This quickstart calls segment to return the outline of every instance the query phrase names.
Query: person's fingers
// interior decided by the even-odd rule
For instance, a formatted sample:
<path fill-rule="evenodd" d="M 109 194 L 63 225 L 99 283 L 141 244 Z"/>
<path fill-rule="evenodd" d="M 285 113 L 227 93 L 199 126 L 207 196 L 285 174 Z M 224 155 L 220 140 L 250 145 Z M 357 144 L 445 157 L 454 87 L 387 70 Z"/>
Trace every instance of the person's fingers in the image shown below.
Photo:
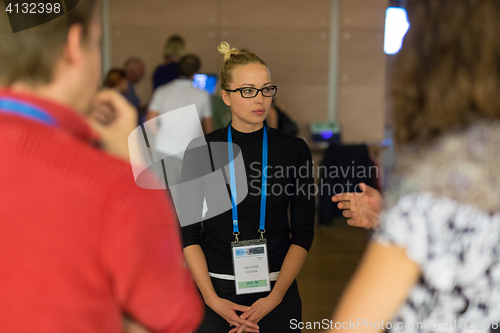
<path fill-rule="evenodd" d="M 229 324 L 232 326 L 235 326 L 227 333 L 236 333 L 237 331 L 242 325 L 236 322 L 231 322 L 230 320 Z"/>
<path fill-rule="evenodd" d="M 232 309 L 237 311 L 244 312 L 251 310 L 251 307 L 239 305 L 234 303 L 232 303 L 233 305 Z"/>
<path fill-rule="evenodd" d="M 251 310 L 249 311 L 244 312 L 241 316 L 240 314 L 240 318 L 244 319 L 248 319 L 256 310 Z"/>
<path fill-rule="evenodd" d="M 94 99 L 94 105 L 97 106 L 103 105 L 107 105 L 112 108 L 113 112 L 115 118 L 125 119 L 130 121 L 134 123 L 137 113 L 134 108 L 121 94 L 114 90 L 103 90 L 96 95 Z"/>
<path fill-rule="evenodd" d="M 102 123 L 92 118 L 87 118 L 87 122 L 89 125 L 93 130 L 93 131 L 97 133 L 101 136 L 105 133 L 106 133 L 106 129 L 102 124 Z"/>
<path fill-rule="evenodd" d="M 247 319 L 251 322 L 256 322 L 257 320 L 257 312 L 255 312 Z"/>
<path fill-rule="evenodd" d="M 248 320 L 244 320 L 240 318 L 239 322 L 243 325 L 247 326 L 248 329 L 252 328 L 253 329 L 259 330 L 259 326 L 255 323 L 252 322 Z"/>
<path fill-rule="evenodd" d="M 354 227 L 358 226 L 359 222 L 358 224 L 358 220 L 354 219 L 348 219 L 347 222 L 347 224 L 351 226 L 356 226 Z"/>
<path fill-rule="evenodd" d="M 114 106 L 120 106 L 127 107 L 132 105 L 119 93 L 115 90 L 111 89 L 108 90 L 103 90 L 96 94 L 94 101 L 93 100 L 94 105 L 99 105 L 101 103 L 108 103 Z"/>
<path fill-rule="evenodd" d="M 139 323 L 129 319 L 127 319 L 123 321 L 123 329 L 124 333 L 150 333 L 151 331 L 144 326 L 140 324 Z"/>
<path fill-rule="evenodd" d="M 259 331 L 259 330 L 251 328 L 244 326 L 240 326 L 239 328 L 237 327 L 234 328 L 229 331 L 228 333 L 232 333 L 249 332 L 254 332 L 258 333 Z"/>
<path fill-rule="evenodd" d="M 350 201 L 343 201 L 339 203 L 338 206 L 339 209 L 350 209 L 351 206 Z"/>
<path fill-rule="evenodd" d="M 333 196 L 332 199 L 333 202 L 348 201 L 351 199 L 352 195 L 352 193 L 342 193 Z"/>
<path fill-rule="evenodd" d="M 115 119 L 116 115 L 116 114 L 113 108 L 108 104 L 101 103 L 95 108 L 93 110 L 91 114 L 91 117 L 100 121 L 105 125 L 109 124 L 110 123 Z"/>
<path fill-rule="evenodd" d="M 332 201 L 337 202 L 343 201 L 347 201 L 351 200 L 352 196 L 352 193 L 340 193 L 342 194 L 338 194 L 332 197 Z"/>
<path fill-rule="evenodd" d="M 372 197 L 377 194 L 378 191 L 375 189 L 369 186 L 364 183 L 360 183 L 360 188 L 363 192 L 365 196 L 366 194 L 368 197 Z"/>
<path fill-rule="evenodd" d="M 231 317 L 229 318 L 231 321 L 239 323 L 241 325 L 245 325 L 252 328 L 259 329 L 259 326 L 256 324 L 244 319 L 240 318 L 236 313 L 232 313 Z"/>
<path fill-rule="evenodd" d="M 343 216 L 347 218 L 351 218 L 352 216 L 352 211 L 350 210 L 344 210 L 343 212 Z"/>
<path fill-rule="evenodd" d="M 352 217 L 354 218 L 358 217 L 358 212 L 356 211 L 352 211 Z"/>
<path fill-rule="evenodd" d="M 242 326 L 242 328 L 241 326 L 237 332 L 238 333 L 244 332 L 253 333 L 255 332 L 256 333 L 260 332 L 259 329 L 255 329 L 247 326 Z"/>

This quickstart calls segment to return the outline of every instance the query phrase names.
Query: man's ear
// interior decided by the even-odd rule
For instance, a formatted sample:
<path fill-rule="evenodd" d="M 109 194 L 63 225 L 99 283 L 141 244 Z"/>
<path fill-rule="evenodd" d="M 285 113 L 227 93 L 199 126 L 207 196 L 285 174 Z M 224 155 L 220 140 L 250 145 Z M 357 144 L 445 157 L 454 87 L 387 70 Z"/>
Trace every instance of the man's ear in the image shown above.
<path fill-rule="evenodd" d="M 83 30 L 81 24 L 75 24 L 70 27 L 68 32 L 67 41 L 64 51 L 64 57 L 65 61 L 72 65 L 77 65 L 81 63 L 83 58 L 83 53 L 82 36 Z"/>
<path fill-rule="evenodd" d="M 221 93 L 222 98 L 225 104 L 229 107 L 231 106 L 231 104 L 229 96 L 229 92 L 228 92 L 224 90 L 222 90 Z"/>

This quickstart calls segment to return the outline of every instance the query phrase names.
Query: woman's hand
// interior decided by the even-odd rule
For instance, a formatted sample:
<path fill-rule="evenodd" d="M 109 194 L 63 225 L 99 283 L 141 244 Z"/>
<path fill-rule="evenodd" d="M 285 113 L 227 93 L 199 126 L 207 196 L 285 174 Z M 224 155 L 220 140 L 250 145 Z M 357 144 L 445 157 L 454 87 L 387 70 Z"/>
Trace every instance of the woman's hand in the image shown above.
<path fill-rule="evenodd" d="M 275 307 L 281 302 L 269 296 L 268 297 L 262 298 L 258 300 L 246 311 L 239 317 L 242 319 L 248 320 L 253 323 L 257 323 L 275 308 Z M 229 331 L 229 333 L 240 333 L 246 331 L 251 332 L 245 327 L 239 327 L 241 328 L 236 327 Z"/>
<path fill-rule="evenodd" d="M 248 332 L 259 332 L 259 327 L 257 324 L 243 318 L 242 318 L 236 314 L 236 311 L 243 312 L 248 311 L 252 308 L 236 304 L 228 300 L 218 297 L 214 297 L 214 299 L 206 303 L 212 310 L 218 314 L 227 321 L 231 325 L 236 327 L 230 331 L 242 329 L 238 332 L 243 332 L 243 329 Z"/>
<path fill-rule="evenodd" d="M 347 223 L 352 226 L 370 228 L 374 228 L 378 226 L 379 222 L 379 218 L 382 208 L 382 198 L 379 192 L 375 189 L 361 182 L 360 187 L 363 193 L 345 193 L 333 196 L 332 199 L 333 202 L 339 202 L 338 208 L 344 210 L 343 215 L 348 219 Z"/>

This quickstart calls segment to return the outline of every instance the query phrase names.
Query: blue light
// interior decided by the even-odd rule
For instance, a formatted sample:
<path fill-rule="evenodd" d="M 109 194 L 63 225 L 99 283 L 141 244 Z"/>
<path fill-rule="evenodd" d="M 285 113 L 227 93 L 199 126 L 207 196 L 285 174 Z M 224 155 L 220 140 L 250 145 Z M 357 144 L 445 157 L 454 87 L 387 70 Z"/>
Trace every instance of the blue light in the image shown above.
<path fill-rule="evenodd" d="M 326 140 L 331 138 L 333 136 L 333 132 L 331 131 L 322 131 L 321 134 L 322 138 Z"/>
<path fill-rule="evenodd" d="M 208 74 L 195 74 L 193 80 L 193 86 L 200 89 L 207 91 L 211 96 L 215 93 L 217 86 L 217 77 L 216 75 Z"/>
<path fill-rule="evenodd" d="M 193 82 L 193 86 L 200 89 L 204 90 L 206 87 L 208 76 L 204 74 L 195 74 L 194 77 Z"/>
<path fill-rule="evenodd" d="M 386 11 L 385 37 L 384 44 L 384 52 L 390 55 L 395 54 L 399 52 L 402 46 L 403 40 L 410 26 L 406 10 L 404 8 L 396 7 L 389 7 Z"/>

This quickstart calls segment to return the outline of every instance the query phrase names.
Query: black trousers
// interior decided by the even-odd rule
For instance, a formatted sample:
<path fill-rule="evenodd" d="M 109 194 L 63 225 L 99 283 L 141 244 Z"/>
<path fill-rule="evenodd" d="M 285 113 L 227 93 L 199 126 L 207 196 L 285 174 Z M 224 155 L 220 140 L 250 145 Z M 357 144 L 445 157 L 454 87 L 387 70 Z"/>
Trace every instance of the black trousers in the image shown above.
<path fill-rule="evenodd" d="M 292 330 L 290 320 L 295 319 L 297 323 L 302 321 L 302 303 L 298 291 L 297 282 L 294 281 L 284 296 L 282 302 L 267 315 L 258 322 L 260 333 L 282 333 L 291 332 L 296 333 L 301 331 L 298 329 Z M 270 292 L 240 295 L 236 295 L 234 281 L 229 281 L 211 278 L 216 293 L 221 298 L 227 299 L 239 305 L 250 306 L 257 300 L 268 296 Z M 228 322 L 217 314 L 205 304 L 205 316 L 203 321 L 196 333 L 227 333 L 232 328 Z M 271 282 L 271 286 L 274 287 L 275 282 Z"/>

